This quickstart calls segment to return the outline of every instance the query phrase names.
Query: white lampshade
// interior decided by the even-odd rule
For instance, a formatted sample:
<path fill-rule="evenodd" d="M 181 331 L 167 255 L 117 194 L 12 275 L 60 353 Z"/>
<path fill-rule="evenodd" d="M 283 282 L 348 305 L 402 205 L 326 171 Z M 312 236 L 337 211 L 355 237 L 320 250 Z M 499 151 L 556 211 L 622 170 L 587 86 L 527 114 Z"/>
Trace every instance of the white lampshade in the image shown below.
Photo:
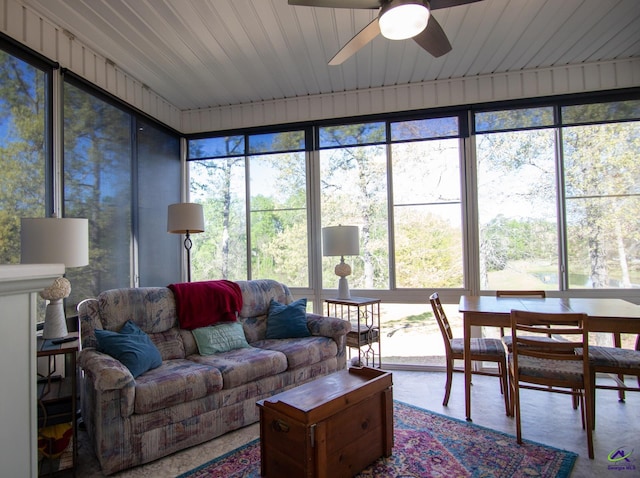
<path fill-rule="evenodd" d="M 167 232 L 179 234 L 194 233 L 199 233 L 204 232 L 204 221 L 203 208 L 201 204 L 191 203 L 177 203 L 169 205 L 168 209 Z"/>
<path fill-rule="evenodd" d="M 429 19 L 430 13 L 428 8 L 424 2 L 420 0 L 393 0 L 383 5 L 380 12 L 378 21 L 381 33 L 385 37 L 392 40 L 399 40 L 411 38 L 422 32 L 426 27 Z"/>
<path fill-rule="evenodd" d="M 64 264 L 66 268 L 87 266 L 89 262 L 89 248 L 88 219 L 74 218 L 21 218 L 21 263 L 28 264 L 37 264 L 60 263 Z"/>
<path fill-rule="evenodd" d="M 333 226 L 322 228 L 323 250 L 323 256 L 351 256 L 359 254 L 359 231 L 357 226 Z"/>

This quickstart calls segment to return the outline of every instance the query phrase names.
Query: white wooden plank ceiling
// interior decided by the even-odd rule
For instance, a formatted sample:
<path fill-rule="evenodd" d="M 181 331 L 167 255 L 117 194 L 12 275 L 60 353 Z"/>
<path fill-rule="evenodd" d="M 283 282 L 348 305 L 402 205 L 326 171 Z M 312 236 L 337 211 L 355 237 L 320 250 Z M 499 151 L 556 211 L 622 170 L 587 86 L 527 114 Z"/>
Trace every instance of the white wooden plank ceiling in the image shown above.
<path fill-rule="evenodd" d="M 468 5 L 433 11 L 452 44 L 453 51 L 436 60 L 411 40 L 391 41 L 380 36 L 340 66 L 328 66 L 327 61 L 353 36 L 377 15 L 377 11 L 288 6 L 287 0 L 22 0 L 27 5 L 89 46 L 181 110 L 253 103 L 261 101 L 488 74 L 640 56 L 640 1 L 633 0 L 486 0 Z"/>

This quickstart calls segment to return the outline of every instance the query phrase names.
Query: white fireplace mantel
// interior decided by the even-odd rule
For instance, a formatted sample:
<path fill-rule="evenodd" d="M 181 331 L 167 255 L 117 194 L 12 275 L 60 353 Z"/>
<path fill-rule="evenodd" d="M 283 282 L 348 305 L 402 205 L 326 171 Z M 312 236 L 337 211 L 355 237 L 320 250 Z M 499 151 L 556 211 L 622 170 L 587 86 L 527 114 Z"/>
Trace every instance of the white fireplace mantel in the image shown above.
<path fill-rule="evenodd" d="M 50 286 L 54 279 L 64 274 L 64 264 L 30 264 L 28 265 L 0 265 L 0 375 L 2 382 L 0 389 L 0 441 L 0 460 L 3 476 L 38 477 L 37 461 L 36 331 L 38 291 Z"/>

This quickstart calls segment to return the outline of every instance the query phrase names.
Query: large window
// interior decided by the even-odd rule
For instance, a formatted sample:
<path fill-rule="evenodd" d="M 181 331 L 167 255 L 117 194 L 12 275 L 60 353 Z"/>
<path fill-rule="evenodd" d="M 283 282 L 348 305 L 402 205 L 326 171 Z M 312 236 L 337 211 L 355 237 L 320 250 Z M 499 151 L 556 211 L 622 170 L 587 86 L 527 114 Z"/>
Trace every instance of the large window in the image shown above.
<path fill-rule="evenodd" d="M 90 253 L 89 265 L 79 269 L 70 269 L 67 274 L 73 284 L 71 302 L 76 303 L 83 298 L 93 296 L 96 292 L 131 284 L 132 195 L 131 172 L 132 165 L 131 118 L 128 114 L 70 83 L 65 82 L 64 91 L 64 209 L 65 217 L 79 217 L 89 219 Z"/>
<path fill-rule="evenodd" d="M 559 290 L 558 207 L 555 130 L 543 127 L 553 125 L 553 108 L 544 108 L 500 111 L 476 114 L 476 144 L 478 215 L 480 249 L 479 268 L 481 289 L 487 290 L 510 289 L 552 289 Z"/>
<path fill-rule="evenodd" d="M 360 253 L 358 257 L 348 258 L 352 269 L 352 275 L 348 278 L 351 288 L 368 289 L 385 289 L 389 287 L 387 180 L 387 165 L 386 148 L 381 142 L 386 141 L 385 122 L 370 123 L 320 128 L 320 190 L 322 227 L 344 225 L 358 226 L 360 239 Z M 333 272 L 338 260 L 334 257 L 325 257 L 323 263 L 323 288 L 337 288 L 337 278 Z"/>
<path fill-rule="evenodd" d="M 134 156 L 137 161 L 135 180 L 137 184 L 137 217 L 135 221 L 134 236 L 137 240 L 137 277 L 133 284 L 140 286 L 165 286 L 172 282 L 179 281 L 180 275 L 183 245 L 176 235 L 167 233 L 166 216 L 169 204 L 180 202 L 181 183 L 180 144 L 178 137 L 168 132 L 152 122 L 136 118 L 135 137 L 136 152 Z"/>
<path fill-rule="evenodd" d="M 462 288 L 464 284 L 463 224 L 461 163 L 463 156 L 459 116 L 394 122 L 380 121 L 332 126 L 319 126 L 306 135 L 318 134 L 318 151 L 305 152 L 302 131 L 193 139 L 188 142 L 192 199 L 205 205 L 206 232 L 194 237 L 194 270 L 198 279 L 220 278 L 271 277 L 282 281 L 294 289 L 309 288 L 319 311 L 324 290 L 337 289 L 337 278 L 333 270 L 340 258 L 321 256 L 322 245 L 309 236 L 309 217 L 317 226 L 356 225 L 360 234 L 360 255 L 346 258 L 353 270 L 348 280 L 353 294 L 405 289 L 421 298 L 408 303 L 398 299 L 383 304 L 381 322 L 386 364 L 443 364 L 443 346 L 438 326 L 429 310 L 424 288 Z M 321 268 L 321 285 L 309 283 L 309 270 Z M 429 343 L 430 354 L 425 355 L 424 343 Z M 240 257 L 245 256 L 248 267 L 244 268 Z M 309 256 L 308 249 L 319 252 Z"/>
<path fill-rule="evenodd" d="M 176 135 L 170 134 L 150 122 L 141 119 L 74 81 L 64 81 L 64 180 L 63 193 L 65 217 L 89 218 L 90 265 L 82 268 L 66 270 L 73 287 L 68 303 L 72 306 L 84 298 L 94 296 L 107 289 L 134 286 L 161 286 L 180 281 L 181 237 L 166 233 L 167 205 L 180 201 L 180 178 L 179 141 Z"/>
<path fill-rule="evenodd" d="M 595 104 L 504 110 L 476 114 L 476 156 L 478 175 L 477 187 L 480 248 L 479 272 L 481 289 L 546 289 L 550 290 L 626 288 L 640 287 L 640 227 L 637 220 L 640 204 L 640 168 L 637 159 L 640 148 L 640 101 L 626 101 Z"/>
<path fill-rule="evenodd" d="M 199 159 L 189 163 L 191 200 L 203 205 L 205 220 L 205 232 L 192 237 L 194 244 L 192 251 L 192 280 L 203 280 L 209 278 L 222 278 L 230 280 L 246 279 L 248 274 L 247 262 L 246 203 L 245 136 L 239 135 L 189 141 L 189 157 Z"/>
<path fill-rule="evenodd" d="M 205 215 L 205 233 L 193 236 L 192 273 L 193 280 L 207 280 L 213 278 L 236 280 L 250 278 L 273 278 L 294 287 L 309 287 L 307 177 L 304 130 L 268 134 L 242 135 L 190 140 L 188 148 L 190 163 L 190 186 L 191 200 L 203 204 Z"/>
<path fill-rule="evenodd" d="M 333 270 L 340 258 L 322 256 L 321 227 L 340 225 L 357 225 L 360 233 L 360 255 L 344 258 L 353 270 L 348 278 L 352 295 L 382 298 L 382 360 L 385 365 L 444 365 L 442 339 L 428 302 L 429 293 L 439 291 L 453 327 L 463 326 L 456 306 L 461 293 L 491 294 L 498 289 L 544 289 L 559 296 L 587 289 L 611 289 L 610 297 L 623 297 L 623 290 L 640 287 L 640 231 L 637 219 L 640 208 L 640 108 L 638 100 L 596 104 L 551 104 L 428 115 L 307 126 L 302 130 L 247 133 L 189 140 L 189 159 L 192 199 L 205 204 L 207 232 L 195 237 L 198 279 L 272 277 L 289 284 L 297 295 L 311 296 L 317 311 L 322 311 L 322 298 L 334 295 L 338 280 Z"/>
<path fill-rule="evenodd" d="M 0 264 L 20 263 L 20 217 L 44 217 L 47 212 L 47 193 L 49 181 L 50 149 L 47 132 L 50 113 L 47 103 L 50 72 L 36 67 L 6 52 L 0 50 L 0 245 Z"/>
<path fill-rule="evenodd" d="M 270 277 L 295 287 L 309 287 L 309 280 L 306 163 L 304 149 L 304 134 L 300 131 L 275 134 L 252 135 L 248 137 L 250 155 L 248 159 L 249 179 L 250 255 L 251 277 L 260 278 Z"/>
<path fill-rule="evenodd" d="M 136 285 L 160 286 L 180 280 L 181 241 L 179 237 L 166 232 L 167 204 L 180 201 L 181 179 L 179 135 L 142 116 L 68 72 L 64 74 L 45 59 L 0 40 L 0 119 L 0 255 L 4 264 L 20 263 L 20 219 L 24 217 L 46 217 L 54 213 L 61 217 L 89 218 L 89 266 L 69 269 L 64 272 L 72 284 L 71 294 L 65 301 L 67 316 L 75 315 L 76 304 L 82 299 L 95 296 L 104 289 Z M 53 118 L 62 117 L 61 128 L 53 129 Z M 53 105 L 61 105 L 61 111 L 53 111 Z M 44 311 L 44 301 L 38 301 L 38 307 Z"/>
<path fill-rule="evenodd" d="M 460 161 L 461 157 L 458 118 L 454 117 L 439 118 L 391 123 L 391 138 L 394 142 L 391 147 L 393 186 L 395 283 L 398 288 L 462 288 L 464 284 L 463 240 Z"/>
<path fill-rule="evenodd" d="M 567 216 L 568 256 L 567 268 L 570 288 L 640 288 L 640 170 L 639 152 L 640 148 L 640 121 L 593 123 L 621 119 L 640 118 L 640 100 L 590 105 L 570 106 L 562 109 L 562 119 L 574 125 L 563 128 L 562 149 L 564 156 L 565 188 Z"/>

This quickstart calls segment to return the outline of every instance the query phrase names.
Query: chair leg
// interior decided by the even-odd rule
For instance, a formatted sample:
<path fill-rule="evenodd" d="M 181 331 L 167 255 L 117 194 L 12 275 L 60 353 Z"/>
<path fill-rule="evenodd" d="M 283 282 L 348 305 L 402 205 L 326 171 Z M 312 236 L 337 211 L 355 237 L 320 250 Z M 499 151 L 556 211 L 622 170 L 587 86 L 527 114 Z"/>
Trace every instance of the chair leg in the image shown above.
<path fill-rule="evenodd" d="M 621 337 L 619 333 L 613 333 L 613 335 L 614 347 L 619 348 L 621 348 L 622 344 L 621 343 Z M 623 388 L 619 388 L 618 390 L 619 402 L 624 402 L 625 400 L 625 392 Z M 620 382 L 624 383 L 624 375 L 619 373 L 617 377 Z M 594 381 L 594 385 L 595 387 L 595 383 Z"/>
<path fill-rule="evenodd" d="M 595 414 L 595 410 L 593 398 L 595 391 L 595 387 L 591 386 L 586 386 L 584 392 L 584 400 L 585 406 L 584 408 L 586 420 L 586 427 L 588 447 L 588 455 L 590 459 L 594 459 L 593 430 L 595 424 L 594 420 Z M 593 394 L 590 392 L 593 391 Z"/>
<path fill-rule="evenodd" d="M 519 393 L 519 389 L 518 384 L 513 384 L 512 387 L 513 393 L 511 397 L 511 404 L 514 412 L 513 415 L 516 421 L 516 425 L 517 443 L 522 444 L 521 414 Z"/>
<path fill-rule="evenodd" d="M 619 401 L 620 402 L 625 402 L 625 392 L 623 388 L 622 387 L 618 389 Z M 623 374 L 619 374 L 618 376 L 618 380 L 622 383 L 624 383 L 624 376 Z"/>
<path fill-rule="evenodd" d="M 510 416 L 513 417 L 515 416 L 514 407 L 514 401 L 515 389 L 514 385 L 513 376 L 509 373 L 508 381 L 509 385 L 510 399 Z"/>
<path fill-rule="evenodd" d="M 504 390 L 504 396 L 506 416 L 511 416 L 511 412 L 510 397 L 509 389 L 507 377 L 508 372 L 506 366 L 506 362 L 499 362 L 498 365 L 499 370 L 501 377 L 500 375 L 501 390 Z"/>
<path fill-rule="evenodd" d="M 572 394 L 572 405 L 574 410 L 576 410 L 578 407 L 579 403 L 579 399 L 577 394 L 577 390 L 572 390 L 576 393 Z"/>
<path fill-rule="evenodd" d="M 591 403 L 591 412 L 592 410 L 591 425 L 592 429 L 595 429 L 596 417 L 595 418 L 596 388 L 596 375 L 592 368 L 591 377 L 590 389 Z"/>
<path fill-rule="evenodd" d="M 445 394 L 443 402 L 443 406 L 447 406 L 449 400 L 452 382 L 453 370 L 453 360 L 448 359 L 447 362 L 446 379 L 445 390 Z"/>

